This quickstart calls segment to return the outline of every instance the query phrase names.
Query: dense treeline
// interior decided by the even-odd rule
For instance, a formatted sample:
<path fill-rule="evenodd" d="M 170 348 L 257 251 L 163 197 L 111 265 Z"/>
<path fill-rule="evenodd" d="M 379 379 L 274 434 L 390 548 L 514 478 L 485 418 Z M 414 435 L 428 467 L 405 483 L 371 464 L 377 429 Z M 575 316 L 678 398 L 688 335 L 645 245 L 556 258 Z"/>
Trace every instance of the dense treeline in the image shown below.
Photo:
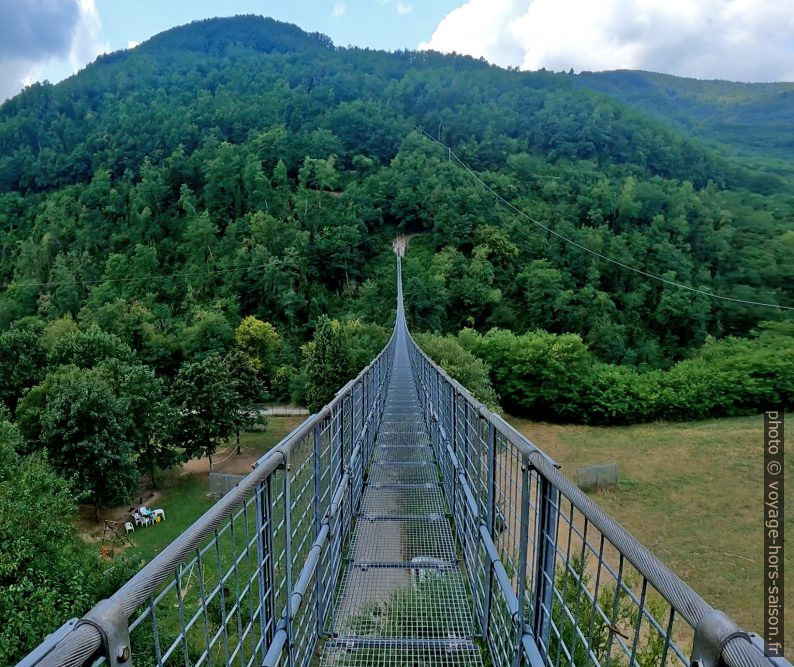
<path fill-rule="evenodd" d="M 575 77 L 575 85 L 606 93 L 660 119 L 665 122 L 708 140 L 717 141 L 747 156 L 780 158 L 789 161 L 794 143 L 792 136 L 794 121 L 791 112 L 794 82 L 746 83 L 712 80 L 699 80 L 643 71 L 618 70 L 609 72 L 583 72 Z"/>
<path fill-rule="evenodd" d="M 219 444 L 249 423 L 259 400 L 294 400 L 319 408 L 385 344 L 393 319 L 395 269 L 389 242 L 397 232 L 411 236 L 404 274 L 409 321 L 424 345 L 487 402 L 532 415 L 607 423 L 737 413 L 771 401 L 791 402 L 790 344 L 785 313 L 741 303 L 723 302 L 654 282 L 597 259 L 503 208 L 441 149 L 416 130 L 418 125 L 445 141 L 501 195 L 584 247 L 674 281 L 739 299 L 794 305 L 794 198 L 778 178 L 755 172 L 603 96 L 577 89 L 567 75 L 505 71 L 466 57 L 335 48 L 327 38 L 259 17 L 204 21 L 164 33 L 133 50 L 108 55 L 59 85 L 33 85 L 0 109 L 0 480 L 13 479 L 12 493 L 0 493 L 0 526 L 10 525 L 20 539 L 0 539 L 0 560 L 13 570 L 0 576 L 27 583 L 51 569 L 60 573 L 40 589 L 53 598 L 63 594 L 62 559 L 87 572 L 83 596 L 45 614 L 30 607 L 27 622 L 8 626 L 0 662 L 13 661 L 101 589 L 102 564 L 81 552 L 69 530 L 49 548 L 5 518 L 62 506 L 65 525 L 78 501 L 103 507 L 125 502 L 141 480 L 191 457 L 212 456 Z M 0 599 L 0 618 L 14 610 L 14 596 Z M 34 478 L 61 480 L 45 495 Z"/>
<path fill-rule="evenodd" d="M 747 414 L 765 408 L 791 408 L 794 404 L 794 328 L 789 324 L 768 324 L 758 335 L 748 339 L 728 338 L 708 341 L 697 353 L 665 370 L 648 370 L 599 362 L 578 334 L 555 334 L 540 330 L 522 334 L 495 328 L 483 335 L 466 328 L 456 336 L 419 335 L 416 340 L 428 354 L 448 372 L 471 390 L 475 397 L 490 406 L 498 403 L 511 412 L 542 420 L 611 425 L 666 420 L 690 420 Z M 499 398 L 495 394 L 493 387 L 498 387 Z"/>
<path fill-rule="evenodd" d="M 0 404 L 0 582 L 0 664 L 12 666 L 44 638 L 68 619 L 83 614 L 99 599 L 110 596 L 138 567 L 130 557 L 119 555 L 111 567 L 99 560 L 96 546 L 83 542 L 72 521 L 78 505 L 71 484 L 52 469 L 43 452 L 23 456 L 19 453 L 25 446 L 19 430 L 11 423 L 6 409 Z"/>

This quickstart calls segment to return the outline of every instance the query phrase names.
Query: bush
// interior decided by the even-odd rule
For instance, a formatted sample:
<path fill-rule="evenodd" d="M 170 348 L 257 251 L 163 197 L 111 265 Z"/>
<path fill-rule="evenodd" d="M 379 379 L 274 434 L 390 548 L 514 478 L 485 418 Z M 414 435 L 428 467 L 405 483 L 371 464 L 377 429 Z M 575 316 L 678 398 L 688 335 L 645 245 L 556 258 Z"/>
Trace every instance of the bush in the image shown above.
<path fill-rule="evenodd" d="M 463 336 L 466 345 L 473 346 L 473 352 L 482 358 L 490 368 L 493 384 L 499 388 L 504 407 L 522 414 L 543 419 L 576 419 L 587 387 L 592 375 L 594 359 L 579 335 L 571 334 L 556 335 L 543 331 L 535 331 L 521 335 L 503 329 L 492 329 L 487 334 L 478 337 L 467 331 Z"/>
<path fill-rule="evenodd" d="M 504 407 L 515 413 L 533 418 L 608 425 L 640 423 L 656 420 L 691 420 L 748 414 L 772 407 L 789 408 L 794 404 L 794 339 L 784 327 L 766 329 L 754 339 L 725 338 L 719 341 L 708 341 L 694 357 L 679 362 L 667 370 L 646 370 L 597 362 L 580 336 L 536 331 L 520 335 L 505 330 L 493 329 L 483 336 L 466 328 L 457 335 L 458 347 L 475 355 L 485 362 L 494 386 L 498 387 Z M 465 385 L 476 380 L 467 377 L 460 381 Z"/>
<path fill-rule="evenodd" d="M 498 397 L 491 384 L 487 366 L 483 361 L 467 350 L 452 336 L 443 336 L 431 334 L 417 334 L 415 338 L 417 343 L 429 357 L 471 392 L 473 396 L 492 409 L 498 408 Z"/>

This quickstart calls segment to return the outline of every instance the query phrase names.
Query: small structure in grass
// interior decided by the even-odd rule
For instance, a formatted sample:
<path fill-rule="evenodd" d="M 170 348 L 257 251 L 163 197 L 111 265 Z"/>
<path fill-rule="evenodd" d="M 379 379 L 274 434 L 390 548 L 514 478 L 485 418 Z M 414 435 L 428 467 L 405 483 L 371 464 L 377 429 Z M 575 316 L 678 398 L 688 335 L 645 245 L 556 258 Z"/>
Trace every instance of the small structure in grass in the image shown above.
<path fill-rule="evenodd" d="M 576 483 L 578 487 L 584 491 L 595 491 L 607 488 L 615 488 L 618 484 L 618 467 L 616 463 L 605 464 L 581 467 L 576 468 Z"/>
<path fill-rule="evenodd" d="M 209 475 L 209 483 L 210 491 L 209 495 L 220 498 L 236 486 L 239 482 L 243 480 L 245 476 L 226 473 L 212 472 Z"/>
<path fill-rule="evenodd" d="M 116 547 L 123 548 L 127 546 L 132 546 L 131 540 L 127 537 L 126 533 L 122 533 L 120 529 L 117 521 L 105 520 L 104 523 L 103 533 L 100 546 L 100 556 L 107 558 L 114 558 Z"/>

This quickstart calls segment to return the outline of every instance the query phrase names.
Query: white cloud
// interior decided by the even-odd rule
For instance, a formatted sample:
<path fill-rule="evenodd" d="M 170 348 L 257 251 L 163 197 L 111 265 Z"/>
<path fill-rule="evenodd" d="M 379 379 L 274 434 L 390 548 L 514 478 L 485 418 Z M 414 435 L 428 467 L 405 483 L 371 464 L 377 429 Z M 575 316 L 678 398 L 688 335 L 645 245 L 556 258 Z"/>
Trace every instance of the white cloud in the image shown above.
<path fill-rule="evenodd" d="M 58 80 L 70 71 L 75 71 L 109 49 L 109 45 L 101 40 L 101 22 L 94 0 L 49 0 L 37 2 L 13 2 L 3 3 L 3 20 L 0 24 L 0 102 L 18 93 L 24 86 L 29 85 L 49 74 L 51 79 Z"/>
<path fill-rule="evenodd" d="M 794 13 L 791 0 L 607 0 L 469 0 L 442 19 L 430 39 L 418 48 L 469 54 L 503 66 L 516 66 L 529 70 L 539 69 L 564 70 L 645 69 L 701 78 L 719 78 L 748 81 L 794 80 Z"/>
<path fill-rule="evenodd" d="M 133 49 L 137 47 L 140 43 L 139 41 L 133 40 L 128 40 L 126 48 L 129 49 Z"/>
<path fill-rule="evenodd" d="M 337 17 L 341 16 L 346 12 L 346 7 L 344 3 L 339 1 L 334 4 L 333 10 L 333 15 Z"/>
<path fill-rule="evenodd" d="M 100 40 L 102 26 L 100 17 L 93 0 L 78 0 L 79 12 L 79 17 L 73 37 L 69 57 L 70 63 L 74 72 L 94 60 L 97 56 L 110 50 L 109 44 Z"/>
<path fill-rule="evenodd" d="M 413 5 L 409 3 L 402 0 L 380 0 L 380 4 L 383 6 L 393 5 L 396 10 L 398 14 L 403 15 L 410 14 L 413 10 Z"/>

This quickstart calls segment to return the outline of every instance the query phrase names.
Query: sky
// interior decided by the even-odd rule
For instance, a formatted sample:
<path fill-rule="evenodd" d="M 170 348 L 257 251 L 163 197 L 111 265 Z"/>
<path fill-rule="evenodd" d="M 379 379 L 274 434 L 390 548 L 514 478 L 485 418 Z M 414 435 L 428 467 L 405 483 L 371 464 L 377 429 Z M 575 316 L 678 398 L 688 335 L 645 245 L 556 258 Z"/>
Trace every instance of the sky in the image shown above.
<path fill-rule="evenodd" d="M 467 0 L 197 0 L 0 0 L 0 101 L 17 93 L 26 85 L 44 79 L 56 82 L 74 73 L 102 53 L 132 47 L 163 30 L 201 18 L 254 13 L 293 23 L 308 31 L 326 33 L 339 46 L 355 45 L 383 49 L 428 49 L 469 54 L 503 66 L 535 69 L 567 70 L 643 69 L 699 78 L 719 78 L 742 81 L 794 81 L 794 0 Z"/>

